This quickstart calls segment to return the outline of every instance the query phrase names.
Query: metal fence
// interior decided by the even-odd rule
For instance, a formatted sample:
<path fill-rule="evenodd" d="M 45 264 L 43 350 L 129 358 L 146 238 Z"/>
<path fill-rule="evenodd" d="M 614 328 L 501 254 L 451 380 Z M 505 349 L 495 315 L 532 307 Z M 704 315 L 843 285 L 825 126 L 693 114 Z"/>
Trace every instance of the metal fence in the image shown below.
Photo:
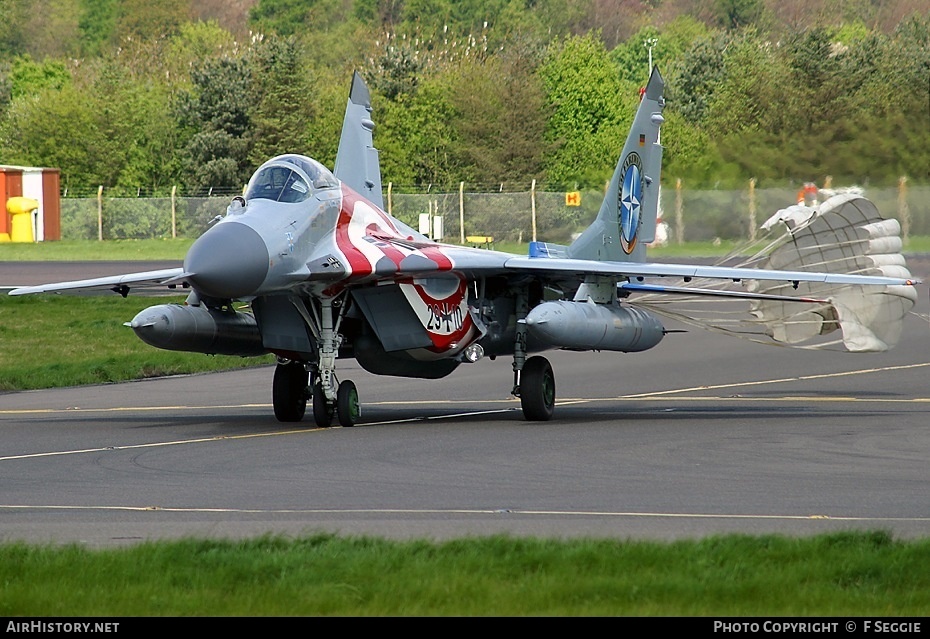
<path fill-rule="evenodd" d="M 534 239 L 566 244 L 595 218 L 603 196 L 599 190 L 581 191 L 578 206 L 568 205 L 565 192 L 539 192 L 532 189 L 521 192 L 485 193 L 467 192 L 463 186 L 458 192 L 401 194 L 387 190 L 384 201 L 390 213 L 415 228 L 419 228 L 421 216 L 442 217 L 442 240 L 457 244 L 474 235 L 494 237 L 494 241 L 526 241 Z M 224 215 L 230 196 L 214 197 L 129 198 L 101 196 L 97 198 L 63 198 L 61 202 L 62 239 L 137 239 L 199 236 L 217 216 Z M 672 188 L 664 187 L 661 193 L 661 218 L 668 226 L 670 243 L 699 241 L 752 239 L 757 228 L 772 214 L 797 202 L 799 194 L 795 188 L 754 189 L 751 184 L 742 190 L 687 190 L 679 184 Z M 883 215 L 901 221 L 904 235 L 930 236 L 930 186 L 910 186 L 903 180 L 897 188 L 863 189 L 863 195 L 874 202 Z"/>

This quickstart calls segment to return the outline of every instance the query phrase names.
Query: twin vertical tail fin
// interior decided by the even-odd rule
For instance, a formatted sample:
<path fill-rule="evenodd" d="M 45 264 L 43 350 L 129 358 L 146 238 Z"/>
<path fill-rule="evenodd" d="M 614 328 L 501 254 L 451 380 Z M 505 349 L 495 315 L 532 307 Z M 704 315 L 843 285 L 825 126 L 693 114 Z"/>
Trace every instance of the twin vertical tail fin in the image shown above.
<path fill-rule="evenodd" d="M 382 185 L 378 152 L 373 143 L 374 122 L 371 118 L 371 99 L 369 90 L 359 73 L 354 72 L 333 174 L 348 186 L 377 206 L 383 209 Z"/>
<path fill-rule="evenodd" d="M 659 200 L 659 191 L 662 155 L 659 133 L 662 121 L 664 82 L 658 70 L 653 68 L 630 131 L 595 221 L 566 250 L 567 257 L 603 261 L 638 262 L 645 261 L 646 244 L 655 240 Z M 373 143 L 374 123 L 371 118 L 370 92 L 357 71 L 353 78 L 334 169 L 336 177 L 377 206 L 383 208 L 382 187 L 378 152 Z"/>
<path fill-rule="evenodd" d="M 658 210 L 662 149 L 659 139 L 659 130 L 663 121 L 662 112 L 664 105 L 664 82 L 658 70 L 653 68 L 621 155 L 609 184 L 596 220 L 568 248 L 568 257 L 601 261 L 644 262 L 646 244 L 655 240 Z"/>

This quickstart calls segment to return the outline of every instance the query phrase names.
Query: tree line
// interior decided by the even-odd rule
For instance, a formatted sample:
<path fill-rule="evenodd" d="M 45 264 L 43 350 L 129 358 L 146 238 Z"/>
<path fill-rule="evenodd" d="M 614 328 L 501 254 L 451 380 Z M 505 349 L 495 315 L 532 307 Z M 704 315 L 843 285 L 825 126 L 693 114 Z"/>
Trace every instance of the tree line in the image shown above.
<path fill-rule="evenodd" d="M 893 4 L 902 10 L 897 22 L 880 24 L 871 2 L 838 3 L 848 9 L 792 21 L 780 3 L 753 0 L 618 2 L 607 20 L 601 3 L 590 0 L 258 0 L 237 24 L 222 9 L 199 17 L 191 0 L 4 0 L 8 20 L 0 28 L 0 164 L 58 167 L 68 193 L 92 192 L 99 184 L 128 195 L 164 193 L 176 184 L 193 196 L 215 189 L 240 189 L 259 163 L 278 153 L 301 152 L 333 166 L 351 73 L 358 69 L 370 84 L 383 177 L 397 188 L 452 188 L 462 181 L 492 189 L 523 188 L 531 180 L 550 190 L 602 186 L 612 171 L 653 61 L 666 80 L 664 179 L 681 178 L 694 187 L 729 187 L 754 177 L 761 187 L 815 181 L 829 175 L 838 184 L 893 185 L 902 175 L 917 183 L 930 182 L 930 10 L 904 0 Z M 26 28 L 43 9 L 48 19 L 44 44 Z"/>

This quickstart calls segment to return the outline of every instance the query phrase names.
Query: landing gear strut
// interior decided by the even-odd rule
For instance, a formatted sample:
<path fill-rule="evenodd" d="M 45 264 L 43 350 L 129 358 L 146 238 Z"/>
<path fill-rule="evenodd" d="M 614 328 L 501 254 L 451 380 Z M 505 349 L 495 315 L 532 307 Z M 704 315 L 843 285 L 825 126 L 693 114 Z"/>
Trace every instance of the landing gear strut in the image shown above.
<path fill-rule="evenodd" d="M 516 300 L 517 325 L 514 347 L 514 386 L 511 394 L 520 398 L 522 411 L 527 421 L 548 421 L 554 413 L 555 397 L 555 379 L 551 365 L 547 359 L 540 356 L 526 357 L 527 328 L 524 320 L 528 311 L 527 296 L 519 293 Z"/>
<path fill-rule="evenodd" d="M 313 390 L 313 415 L 316 425 L 321 428 L 327 428 L 331 425 L 333 413 L 333 405 L 326 397 L 321 382 L 317 381 L 314 385 Z"/>
<path fill-rule="evenodd" d="M 354 383 L 347 380 L 340 383 L 335 376 L 335 363 L 342 337 L 339 333 L 339 327 L 347 308 L 346 300 L 339 301 L 332 298 L 323 297 L 320 302 L 318 321 L 307 321 L 317 340 L 319 347 L 318 378 L 313 387 L 313 414 L 316 425 L 322 428 L 331 426 L 334 414 L 342 426 L 350 427 L 356 424 L 361 414 L 357 389 Z M 334 318 L 334 306 L 340 309 L 338 316 Z"/>

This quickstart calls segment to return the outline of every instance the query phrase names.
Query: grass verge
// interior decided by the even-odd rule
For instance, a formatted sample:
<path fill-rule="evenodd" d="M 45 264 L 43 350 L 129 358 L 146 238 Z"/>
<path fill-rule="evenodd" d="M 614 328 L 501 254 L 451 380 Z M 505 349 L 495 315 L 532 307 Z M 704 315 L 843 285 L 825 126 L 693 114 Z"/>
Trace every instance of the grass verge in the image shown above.
<path fill-rule="evenodd" d="M 88 296 L 46 295 L 16 297 L 0 296 L 0 391 L 25 390 L 122 381 L 169 375 L 225 370 L 273 363 L 273 357 L 244 358 L 160 350 L 145 344 L 124 324 L 145 307 L 160 303 L 181 302 L 185 297 L 121 297 L 109 294 Z"/>
<path fill-rule="evenodd" d="M 119 240 L 95 241 L 91 240 L 67 240 L 32 243 L 0 243 L 0 261 L 72 261 L 175 260 L 182 261 L 194 239 L 179 239 Z"/>
<path fill-rule="evenodd" d="M 291 540 L 269 537 L 238 541 L 181 540 L 105 550 L 15 544 L 0 546 L 0 615 L 5 616 L 455 616 L 920 616 L 930 613 L 930 541 L 895 541 L 883 532 L 834 534 L 809 538 L 729 536 L 667 543 L 638 541 L 517 539 L 499 536 L 437 543 L 319 535 Z"/>

